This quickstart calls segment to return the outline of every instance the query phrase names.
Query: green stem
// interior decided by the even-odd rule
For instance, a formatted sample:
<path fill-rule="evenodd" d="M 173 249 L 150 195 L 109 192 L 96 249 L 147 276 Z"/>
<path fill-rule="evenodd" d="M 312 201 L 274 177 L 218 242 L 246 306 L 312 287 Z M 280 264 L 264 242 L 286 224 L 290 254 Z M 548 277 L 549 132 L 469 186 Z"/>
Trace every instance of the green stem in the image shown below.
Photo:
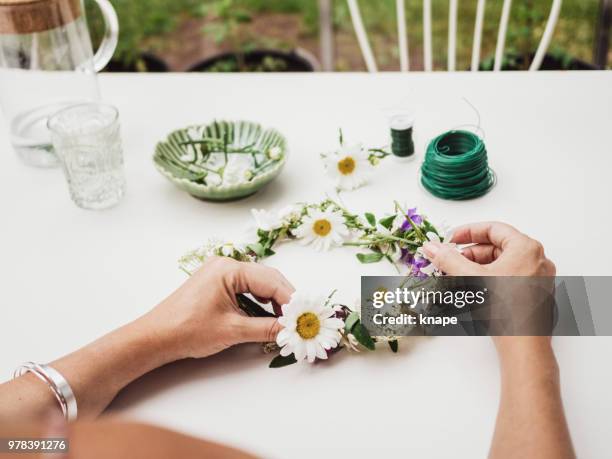
<path fill-rule="evenodd" d="M 408 215 L 408 214 L 401 206 L 397 201 L 394 201 L 396 208 L 401 211 L 404 216 L 409 222 L 417 235 L 421 240 L 421 242 L 426 242 L 429 240 L 426 236 Z"/>
<path fill-rule="evenodd" d="M 395 236 L 389 235 L 383 236 L 373 236 L 371 240 L 367 241 L 344 242 L 343 245 L 350 246 L 360 246 L 375 245 L 392 241 L 403 242 L 403 243 L 417 247 L 421 246 L 421 242 L 406 239 Z"/>
<path fill-rule="evenodd" d="M 191 167 L 194 167 L 205 171 L 209 173 L 214 173 L 220 175 L 219 172 L 219 171 L 207 168 L 207 167 L 199 165 L 192 164 Z M 196 171 L 192 171 L 190 172 L 197 173 Z"/>

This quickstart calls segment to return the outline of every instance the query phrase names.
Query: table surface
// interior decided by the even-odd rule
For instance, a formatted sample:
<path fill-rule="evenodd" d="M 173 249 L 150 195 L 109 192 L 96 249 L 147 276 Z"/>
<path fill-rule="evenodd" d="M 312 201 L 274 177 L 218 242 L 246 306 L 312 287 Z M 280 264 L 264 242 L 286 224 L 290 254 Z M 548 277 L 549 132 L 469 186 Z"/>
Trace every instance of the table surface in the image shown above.
<path fill-rule="evenodd" d="M 385 108 L 402 106 L 415 111 L 417 158 L 411 163 L 382 162 L 369 186 L 342 196 L 347 206 L 357 211 L 390 212 L 394 199 L 418 206 L 435 222 L 462 223 L 485 220 L 505 220 L 543 242 L 560 275 L 611 275 L 609 237 L 611 184 L 612 72 L 504 73 L 245 75 L 170 74 L 166 75 L 99 75 L 103 98 L 120 109 L 128 185 L 126 199 L 113 210 L 98 212 L 81 211 L 70 202 L 61 170 L 39 170 L 23 166 L 10 149 L 5 124 L 0 125 L 0 247 L 1 261 L 0 380 L 7 379 L 13 367 L 24 360 L 49 361 L 146 312 L 182 282 L 184 276 L 177 268 L 177 257 L 214 235 L 237 240 L 249 220 L 250 208 L 276 208 L 296 201 L 320 199 L 333 188 L 322 173 L 318 154 L 336 148 L 339 126 L 348 140 L 378 146 L 387 142 Z M 383 453 L 414 457 L 485 457 L 492 434 L 499 395 L 497 358 L 489 338 L 446 338 L 402 341 L 400 354 L 343 355 L 323 365 L 297 365 L 272 371 L 257 345 L 243 345 L 206 360 L 178 362 L 153 372 L 126 388 L 110 408 L 117 413 L 230 444 L 272 458 L 349 457 L 381 457 Z M 215 119 L 254 119 L 287 135 L 291 155 L 283 175 L 258 194 L 237 202 L 219 204 L 199 201 L 178 190 L 154 169 L 151 159 L 155 144 L 172 129 Z M 612 400 L 611 337 L 567 337 L 554 339 L 562 376 L 564 401 L 575 445 L 581 457 L 595 458 L 608 456 Z M 417 183 L 418 170 L 427 141 L 443 131 L 478 120 L 464 97 L 479 110 L 491 164 L 498 176 L 498 185 L 485 197 L 467 202 L 448 202 L 431 197 Z M 297 287 L 326 292 L 339 288 L 338 299 L 352 304 L 358 298 L 360 274 L 394 274 L 389 265 L 360 265 L 349 248 L 322 254 L 288 244 L 266 263 L 280 268 Z"/>

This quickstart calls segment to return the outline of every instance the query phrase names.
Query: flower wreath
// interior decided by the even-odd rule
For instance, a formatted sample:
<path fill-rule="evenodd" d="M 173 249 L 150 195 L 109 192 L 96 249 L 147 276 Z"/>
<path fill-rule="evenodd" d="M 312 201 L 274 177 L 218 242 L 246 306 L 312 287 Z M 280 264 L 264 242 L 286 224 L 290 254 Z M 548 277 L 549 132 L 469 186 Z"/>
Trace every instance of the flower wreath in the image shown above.
<path fill-rule="evenodd" d="M 367 211 L 363 216 L 351 212 L 337 202 L 329 198 L 317 203 L 299 203 L 282 209 L 276 213 L 254 209 L 252 213 L 255 220 L 256 230 L 250 240 L 240 243 L 224 242 L 213 240 L 196 250 L 189 252 L 179 260 L 180 268 L 191 276 L 209 256 L 225 256 L 241 261 L 257 262 L 274 254 L 274 249 L 282 242 L 294 240 L 320 251 L 340 246 L 353 246 L 368 250 L 355 254 L 360 263 L 374 263 L 386 260 L 406 275 L 421 278 L 440 274 L 427 258 L 422 250 L 422 245 L 430 240 L 446 244 L 453 238 L 450 234 L 441 232 L 423 215 L 418 213 L 416 208 L 407 209 L 395 202 L 394 212 L 379 218 Z M 360 313 L 344 305 L 332 303 L 333 293 L 326 297 L 314 297 L 296 291 L 288 304 L 274 308 L 272 313 L 245 295 L 237 295 L 238 306 L 249 316 L 276 317 L 283 328 L 279 333 L 276 342 L 263 344 L 265 352 L 280 352 L 270 363 L 270 367 L 279 367 L 305 360 L 311 363 L 318 359 L 323 361 L 341 349 L 358 351 L 363 348 L 374 351 L 376 342 L 387 341 L 393 353 L 398 351 L 398 340 L 394 337 L 372 337 L 360 320 Z"/>

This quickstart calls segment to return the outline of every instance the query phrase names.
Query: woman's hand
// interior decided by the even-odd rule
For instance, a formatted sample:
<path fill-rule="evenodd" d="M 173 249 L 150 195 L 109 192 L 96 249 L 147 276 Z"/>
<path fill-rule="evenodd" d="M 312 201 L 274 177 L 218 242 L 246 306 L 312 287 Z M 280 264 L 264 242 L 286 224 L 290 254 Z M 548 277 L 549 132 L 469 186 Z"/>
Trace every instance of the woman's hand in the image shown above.
<path fill-rule="evenodd" d="M 561 402 L 559 383 L 559 372 L 552 348 L 550 336 L 494 336 L 493 340 L 499 355 L 501 371 L 501 399 L 495 432 L 489 455 L 490 459 L 512 457 L 575 458 Z M 432 242 L 427 243 L 423 246 L 425 253 L 437 268 L 448 274 L 456 276 L 524 276 L 553 277 L 556 271 L 554 264 L 546 257 L 542 245 L 509 225 L 501 223 L 477 223 L 458 228 L 451 242 L 459 244 L 478 244 L 463 249 L 461 253 L 451 246 Z M 536 305 L 523 298 L 517 300 L 518 292 L 509 292 L 502 296 L 516 300 L 508 305 L 518 309 Z M 513 288 L 514 283 L 508 283 L 507 288 Z M 498 284 L 503 288 L 503 280 Z"/>
<path fill-rule="evenodd" d="M 236 295 L 242 293 L 250 293 L 263 303 L 274 302 L 277 306 L 288 303 L 294 288 L 282 274 L 275 269 L 254 263 L 245 263 L 222 257 L 216 257 L 210 259 L 189 279 L 178 289 L 152 311 L 146 319 L 164 338 L 173 354 L 173 360 L 190 357 L 205 357 L 216 353 L 235 344 L 246 342 L 264 342 L 275 341 L 280 326 L 275 318 L 254 318 L 246 316 L 239 308 L 236 301 Z"/>
<path fill-rule="evenodd" d="M 250 293 L 263 302 L 271 301 L 279 305 L 287 303 L 294 290 L 290 283 L 275 269 L 252 263 L 242 263 L 226 258 L 213 258 L 165 300 L 147 314 L 88 345 L 49 364 L 66 378 L 75 394 L 77 401 L 79 418 L 92 418 L 102 412 L 122 388 L 149 371 L 179 359 L 209 356 L 237 343 L 275 340 L 279 327 L 276 318 L 254 318 L 245 316 L 236 304 L 236 293 Z M 3 420 L 40 422 L 50 410 L 59 411 L 59 407 L 48 386 L 31 374 L 27 374 L 0 386 L 0 424 Z"/>
<path fill-rule="evenodd" d="M 542 244 L 522 233 L 510 225 L 497 222 L 482 222 L 463 226 L 456 229 L 451 242 L 459 244 L 478 244 L 465 249 L 460 253 L 450 246 L 434 242 L 427 242 L 423 247 L 426 254 L 435 266 L 445 273 L 456 276 L 539 276 L 543 277 L 554 276 L 556 271 L 554 264 L 546 258 Z"/>

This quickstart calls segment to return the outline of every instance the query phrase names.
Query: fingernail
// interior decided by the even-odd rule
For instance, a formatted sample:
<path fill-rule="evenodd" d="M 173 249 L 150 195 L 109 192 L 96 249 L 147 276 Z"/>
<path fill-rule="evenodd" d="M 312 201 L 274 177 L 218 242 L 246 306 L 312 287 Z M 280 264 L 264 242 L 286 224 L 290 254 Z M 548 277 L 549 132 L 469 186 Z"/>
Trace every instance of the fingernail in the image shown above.
<path fill-rule="evenodd" d="M 423 246 L 424 252 L 425 250 L 426 255 L 431 258 L 435 257 L 440 247 L 440 243 L 436 242 L 426 242 Z"/>

